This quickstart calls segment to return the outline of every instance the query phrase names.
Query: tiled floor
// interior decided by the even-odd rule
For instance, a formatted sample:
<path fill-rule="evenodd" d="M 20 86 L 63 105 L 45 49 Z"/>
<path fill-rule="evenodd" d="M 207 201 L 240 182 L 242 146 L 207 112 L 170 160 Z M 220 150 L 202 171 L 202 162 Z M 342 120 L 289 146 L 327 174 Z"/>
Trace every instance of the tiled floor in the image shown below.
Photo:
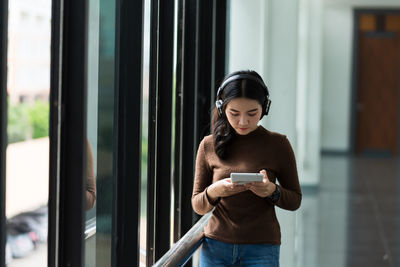
<path fill-rule="evenodd" d="M 298 266 L 311 267 L 359 267 L 400 266 L 400 159 L 385 158 L 334 156 L 323 156 L 321 164 L 321 180 L 319 189 L 315 192 L 305 193 L 301 210 L 302 234 L 302 241 L 300 250 L 302 254 L 299 258 Z"/>

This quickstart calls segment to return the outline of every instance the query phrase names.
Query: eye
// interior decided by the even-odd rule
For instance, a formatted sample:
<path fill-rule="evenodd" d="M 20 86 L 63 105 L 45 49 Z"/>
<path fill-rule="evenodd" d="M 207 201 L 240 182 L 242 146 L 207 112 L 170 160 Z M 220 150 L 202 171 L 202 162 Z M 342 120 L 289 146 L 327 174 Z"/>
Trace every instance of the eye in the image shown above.
<path fill-rule="evenodd" d="M 258 114 L 256 113 L 249 113 L 248 115 L 252 117 Z"/>
<path fill-rule="evenodd" d="M 231 113 L 233 112 L 229 113 L 232 114 L 230 115 L 235 117 L 239 116 L 239 113 Z"/>

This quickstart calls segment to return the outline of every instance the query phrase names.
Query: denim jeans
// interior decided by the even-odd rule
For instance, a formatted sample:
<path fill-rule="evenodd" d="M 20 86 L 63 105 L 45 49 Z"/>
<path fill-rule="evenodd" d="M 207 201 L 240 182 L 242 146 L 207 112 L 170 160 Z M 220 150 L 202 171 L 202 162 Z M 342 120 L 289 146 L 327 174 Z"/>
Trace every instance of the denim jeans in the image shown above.
<path fill-rule="evenodd" d="M 258 266 L 271 267 L 279 267 L 280 246 L 271 244 L 231 244 L 219 241 L 206 237 L 203 243 L 200 253 L 200 267 L 211 267 L 233 266 L 254 267 Z"/>

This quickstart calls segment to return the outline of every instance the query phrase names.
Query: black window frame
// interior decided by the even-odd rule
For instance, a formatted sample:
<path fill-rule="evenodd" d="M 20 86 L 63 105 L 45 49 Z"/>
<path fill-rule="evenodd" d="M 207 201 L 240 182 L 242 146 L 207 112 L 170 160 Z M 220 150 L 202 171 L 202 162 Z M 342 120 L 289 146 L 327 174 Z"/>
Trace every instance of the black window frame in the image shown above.
<path fill-rule="evenodd" d="M 147 262 L 150 266 L 168 250 L 171 242 L 171 191 L 162 189 L 175 187 L 174 213 L 176 217 L 174 228 L 174 241 L 185 234 L 198 218 L 193 213 L 190 203 L 193 180 L 194 164 L 198 144 L 205 135 L 210 133 L 211 113 L 214 101 L 216 87 L 225 74 L 226 1 L 208 0 L 204 1 L 178 0 L 179 21 L 178 36 L 177 69 L 173 70 L 173 38 L 175 1 L 153 0 L 151 8 L 151 33 L 149 127 L 147 254 Z M 48 266 L 82 266 L 84 262 L 84 225 L 85 214 L 83 197 L 84 187 L 81 177 L 85 171 L 86 138 L 86 109 L 87 23 L 88 1 L 69 0 L 71 1 L 53 0 L 52 11 L 50 120 L 50 165 Z M 134 262 L 139 264 L 140 238 L 138 231 L 140 220 L 141 131 L 143 31 L 143 1 L 129 1 L 116 0 L 116 42 L 114 127 L 114 173 L 115 181 L 113 210 L 112 266 L 122 266 Z M 175 140 L 172 139 L 172 120 L 175 120 Z M 4 129 L 1 129 L 3 148 L 5 152 Z M 176 82 L 176 94 L 172 95 L 174 78 Z M 170 116 L 175 101 L 175 117 Z M 135 34 L 122 34 L 133 30 Z M 2 109 L 2 119 L 7 114 Z M 0 128 L 7 124 L 2 120 Z M 174 156 L 174 167 L 170 166 Z M 172 150 L 173 140 L 176 147 Z"/>
<path fill-rule="evenodd" d="M 171 222 L 170 218 L 171 206 L 171 193 L 169 189 L 171 186 L 171 161 L 172 115 L 173 68 L 174 16 L 174 0 L 152 0 L 150 6 L 150 50 L 149 115 L 148 157 L 147 200 L 147 214 L 146 259 L 147 265 L 150 266 L 165 253 L 169 250 L 170 244 L 170 230 Z"/>
<path fill-rule="evenodd" d="M 174 187 L 175 197 L 174 216 L 175 220 L 174 229 L 174 242 L 180 239 L 192 226 L 199 219 L 193 212 L 190 200 L 194 181 L 186 178 L 193 177 L 196 154 L 198 145 L 202 138 L 210 132 L 211 112 L 215 95 L 214 89 L 221 80 L 225 74 L 225 56 L 226 8 L 226 1 L 208 1 L 178 0 L 178 21 L 176 82 L 176 101 L 177 105 L 175 139 L 176 148 L 175 157 Z"/>
<path fill-rule="evenodd" d="M 86 103 L 87 41 L 88 1 L 73 0 L 69 1 L 53 0 L 52 11 L 51 72 L 50 113 L 50 175 L 48 261 L 49 266 L 84 266 L 84 229 L 85 221 L 84 184 L 81 178 L 85 172 L 86 138 Z M 139 235 L 138 231 L 140 216 L 141 144 L 141 118 L 142 72 L 143 1 L 128 1 L 116 0 L 115 45 L 115 57 L 116 61 L 114 71 L 115 80 L 114 103 L 114 140 L 113 170 L 114 186 L 112 246 L 111 253 L 113 266 L 127 266 L 135 263 L 139 264 Z M 128 32 L 132 34 L 122 34 Z"/>
<path fill-rule="evenodd" d="M 69 1 L 53 0 L 52 14 L 51 59 L 50 104 L 50 167 L 49 190 L 49 225 L 48 248 L 48 266 L 84 266 L 84 222 L 85 218 L 84 199 L 84 182 L 82 178 L 85 172 L 86 138 L 86 94 L 87 38 L 87 19 L 88 1 L 74 0 Z"/>
<path fill-rule="evenodd" d="M 6 233 L 6 158 L 7 136 L 7 64 L 7 43 L 8 21 L 8 0 L 0 0 L 0 266 L 5 266 Z"/>
<path fill-rule="evenodd" d="M 153 1 L 151 23 L 150 89 L 149 124 L 148 186 L 147 233 L 147 265 L 151 265 L 167 252 L 171 243 L 170 238 L 172 234 L 174 243 L 181 238 L 193 225 L 200 218 L 193 213 L 191 205 L 195 159 L 198 145 L 204 136 L 210 134 L 212 110 L 214 105 L 215 89 L 222 80 L 225 74 L 226 24 L 226 0 L 219 1 L 211 0 L 200 1 L 190 0 L 178 0 L 177 5 L 177 26 L 173 23 L 175 1 Z M 176 70 L 172 71 L 173 39 L 174 27 L 177 27 Z M 171 204 L 173 205 L 174 226 L 171 234 Z M 172 127 L 174 127 L 174 140 L 171 140 Z M 166 189 L 171 188 L 172 182 L 173 194 Z M 175 203 L 170 203 L 172 196 Z M 171 78 L 175 81 L 175 85 L 171 82 Z M 171 113 L 175 116 L 171 121 Z M 173 87 L 176 86 L 174 95 Z"/>
<path fill-rule="evenodd" d="M 226 24 L 227 4 L 226 0 L 215 1 L 211 0 L 204 1 L 184 0 L 179 0 L 178 7 L 178 48 L 176 77 L 177 83 L 176 103 L 179 108 L 176 113 L 177 119 L 175 144 L 178 148 L 175 155 L 175 175 L 174 179 L 175 199 L 174 216 L 175 220 L 174 231 L 174 242 L 180 239 L 193 225 L 200 218 L 192 211 L 191 198 L 193 183 L 193 179 L 187 179 L 194 176 L 195 160 L 198 146 L 203 137 L 211 133 L 211 122 L 212 110 L 214 106 L 215 90 L 225 75 Z"/>
<path fill-rule="evenodd" d="M 140 236 L 138 230 L 140 226 L 141 174 L 142 110 L 142 72 L 143 48 L 144 0 L 127 1 L 116 0 L 116 67 L 115 71 L 116 83 L 116 110 L 115 114 L 116 130 L 116 156 L 114 157 L 116 169 L 116 184 L 115 229 L 113 237 L 113 246 L 115 266 L 139 266 L 140 254 Z"/>

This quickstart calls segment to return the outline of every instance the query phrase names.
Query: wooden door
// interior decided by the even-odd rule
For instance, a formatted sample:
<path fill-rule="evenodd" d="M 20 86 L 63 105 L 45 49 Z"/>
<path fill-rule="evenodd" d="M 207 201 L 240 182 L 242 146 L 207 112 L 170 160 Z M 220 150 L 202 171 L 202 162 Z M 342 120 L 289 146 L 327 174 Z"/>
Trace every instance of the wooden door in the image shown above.
<path fill-rule="evenodd" d="M 356 142 L 356 150 L 358 153 L 371 152 L 389 152 L 396 157 L 398 150 L 398 138 L 399 102 L 400 76 L 400 37 L 398 32 L 377 32 L 361 32 L 359 40 L 358 82 L 356 110 L 357 108 Z"/>

